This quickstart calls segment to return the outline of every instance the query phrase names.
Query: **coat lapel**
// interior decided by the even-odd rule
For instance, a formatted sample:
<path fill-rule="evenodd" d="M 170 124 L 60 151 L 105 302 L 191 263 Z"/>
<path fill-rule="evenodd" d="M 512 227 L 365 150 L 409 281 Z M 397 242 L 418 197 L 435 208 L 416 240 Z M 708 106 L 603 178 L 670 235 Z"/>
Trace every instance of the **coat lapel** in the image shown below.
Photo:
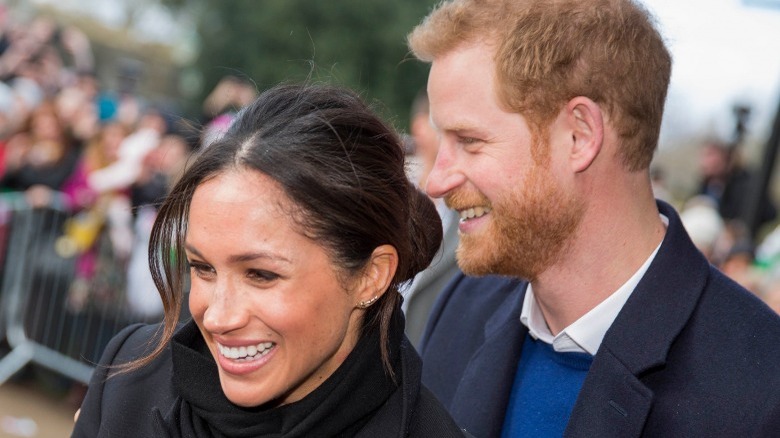
<path fill-rule="evenodd" d="M 659 202 L 659 211 L 669 219 L 666 236 L 655 259 L 606 334 L 577 399 L 565 433 L 566 437 L 593 436 L 616 436 L 627 437 L 640 435 L 652 406 L 653 392 L 638 377 L 664 366 L 669 349 L 689 319 L 696 306 L 709 274 L 709 264 L 691 242 L 675 211 L 666 204 Z"/>
<path fill-rule="evenodd" d="M 520 323 L 519 316 L 527 283 L 521 283 L 511 294 L 510 292 L 501 308 L 485 326 L 485 340 L 481 347 L 475 352 L 466 368 L 451 405 L 453 418 L 459 418 L 459 424 L 468 432 L 478 437 L 488 437 L 499 436 L 503 425 L 505 412 L 522 346 L 522 342 L 528 329 Z"/>
<path fill-rule="evenodd" d="M 640 436 L 647 416 L 652 405 L 653 393 L 610 352 L 600 351 L 594 360 L 572 412 L 564 437 L 583 437 L 612 436 L 629 437 Z"/>

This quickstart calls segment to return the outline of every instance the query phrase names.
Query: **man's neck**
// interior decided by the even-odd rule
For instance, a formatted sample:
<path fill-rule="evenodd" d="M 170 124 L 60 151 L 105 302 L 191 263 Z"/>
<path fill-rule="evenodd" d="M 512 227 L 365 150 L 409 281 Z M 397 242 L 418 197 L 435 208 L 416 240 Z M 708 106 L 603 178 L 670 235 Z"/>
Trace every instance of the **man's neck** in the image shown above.
<path fill-rule="evenodd" d="M 556 335 L 606 299 L 632 276 L 642 265 L 661 242 L 665 233 L 665 227 L 653 202 L 652 208 L 635 204 L 636 208 L 591 208 L 585 217 L 575 237 L 563 251 L 556 264 L 547 269 L 532 283 L 536 298 L 552 334 Z"/>

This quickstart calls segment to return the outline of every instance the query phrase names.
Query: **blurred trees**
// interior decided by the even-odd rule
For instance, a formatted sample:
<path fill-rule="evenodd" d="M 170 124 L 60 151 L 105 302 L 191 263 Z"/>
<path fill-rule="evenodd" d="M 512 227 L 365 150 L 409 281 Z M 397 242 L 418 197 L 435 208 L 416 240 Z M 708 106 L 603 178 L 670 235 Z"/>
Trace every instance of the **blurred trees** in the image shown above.
<path fill-rule="evenodd" d="M 405 36 L 430 10 L 436 0 L 348 0 L 326 1 L 292 0 L 161 0 L 173 10 L 193 15 L 197 23 L 200 51 L 196 64 L 203 77 L 202 99 L 221 78 L 228 74 L 243 76 L 256 82 L 259 91 L 283 80 L 305 80 L 326 81 L 351 87 L 369 99 L 382 101 L 384 116 L 400 127 L 407 126 L 409 107 L 416 92 L 426 84 L 427 66 L 413 59 L 408 53 Z"/>

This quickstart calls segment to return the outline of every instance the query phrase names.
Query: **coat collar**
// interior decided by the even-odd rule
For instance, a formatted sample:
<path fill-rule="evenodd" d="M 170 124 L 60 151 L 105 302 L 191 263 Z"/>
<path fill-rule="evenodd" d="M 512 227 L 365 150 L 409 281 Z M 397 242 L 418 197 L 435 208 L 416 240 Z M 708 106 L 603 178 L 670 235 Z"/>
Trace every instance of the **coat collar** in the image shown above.
<path fill-rule="evenodd" d="M 403 437 L 408 433 L 412 419 L 412 414 L 417 403 L 420 391 L 420 383 L 422 362 L 418 355 L 405 336 L 400 344 L 401 360 L 400 373 L 401 385 L 392 395 L 381 409 L 376 412 L 365 426 L 356 436 L 357 438 L 383 436 L 389 436 L 388 427 L 392 426 L 397 432 L 399 437 Z"/>
<path fill-rule="evenodd" d="M 519 316 L 527 283 L 520 281 L 506 283 L 503 293 L 507 296 L 504 302 L 486 324 L 483 333 L 485 340 L 473 356 L 465 370 L 451 404 L 451 414 L 467 432 L 476 436 L 500 436 L 501 429 L 521 349 L 522 342 L 528 329 L 519 322 Z"/>
<path fill-rule="evenodd" d="M 635 436 L 640 434 L 652 404 L 653 392 L 640 381 L 638 375 L 665 364 L 667 355 L 674 341 L 685 326 L 696 306 L 709 274 L 709 264 L 693 244 L 685 231 L 678 215 L 669 204 L 658 201 L 658 210 L 670 220 L 667 231 L 657 256 L 606 334 L 581 390 L 571 416 L 565 436 L 602 436 L 606 435 Z"/>
<path fill-rule="evenodd" d="M 658 254 L 643 278 L 607 333 L 602 345 L 624 363 L 629 371 L 637 375 L 651 368 L 664 364 L 668 352 L 674 340 L 686 324 L 697 304 L 709 274 L 709 263 L 693 244 L 683 226 L 677 213 L 668 205 L 659 201 L 659 211 L 669 219 L 667 233 Z M 653 342 L 639 343 L 636 340 L 646 338 L 648 333 L 653 333 Z"/>

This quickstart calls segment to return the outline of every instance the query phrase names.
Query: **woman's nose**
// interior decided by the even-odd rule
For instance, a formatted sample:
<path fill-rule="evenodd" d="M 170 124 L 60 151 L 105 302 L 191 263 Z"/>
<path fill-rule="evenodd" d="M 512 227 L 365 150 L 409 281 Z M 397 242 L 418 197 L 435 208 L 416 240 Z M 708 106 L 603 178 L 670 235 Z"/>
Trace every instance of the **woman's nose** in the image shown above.
<path fill-rule="evenodd" d="M 203 325 L 206 330 L 213 333 L 224 333 L 242 327 L 246 321 L 246 313 L 245 306 L 240 303 L 240 293 L 230 281 L 222 281 L 218 280 L 209 298 L 208 304 L 203 316 Z"/>

